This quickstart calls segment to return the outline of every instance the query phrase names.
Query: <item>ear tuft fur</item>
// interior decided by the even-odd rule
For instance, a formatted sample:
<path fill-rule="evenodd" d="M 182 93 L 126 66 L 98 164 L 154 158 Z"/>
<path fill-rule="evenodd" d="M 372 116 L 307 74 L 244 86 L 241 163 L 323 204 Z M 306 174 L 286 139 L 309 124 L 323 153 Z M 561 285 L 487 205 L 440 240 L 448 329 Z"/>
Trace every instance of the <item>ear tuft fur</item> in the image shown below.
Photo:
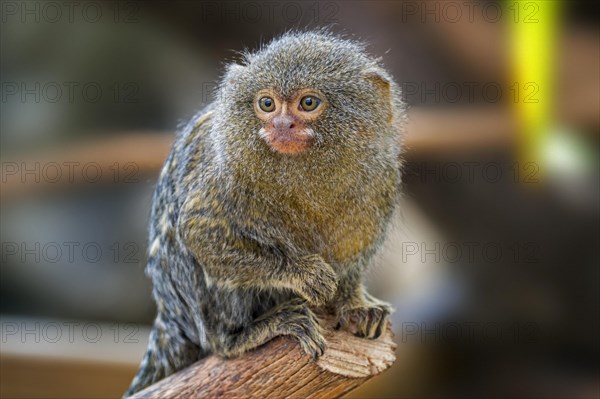
<path fill-rule="evenodd" d="M 362 72 L 362 76 L 376 86 L 385 100 L 385 103 L 389 105 L 386 111 L 387 115 L 388 123 L 391 123 L 393 118 L 393 108 L 391 90 L 391 80 L 388 76 L 386 72 L 381 69 L 377 68 L 368 68 Z"/>

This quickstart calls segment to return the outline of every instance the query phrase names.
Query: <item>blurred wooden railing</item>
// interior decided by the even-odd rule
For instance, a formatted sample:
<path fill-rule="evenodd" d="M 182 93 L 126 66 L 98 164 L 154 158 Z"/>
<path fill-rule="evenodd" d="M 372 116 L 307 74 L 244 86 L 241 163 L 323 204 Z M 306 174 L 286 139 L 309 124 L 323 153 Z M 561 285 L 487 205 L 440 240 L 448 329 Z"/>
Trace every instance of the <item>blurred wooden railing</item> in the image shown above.
<path fill-rule="evenodd" d="M 24 158 L 8 158 L 2 160 L 2 176 L 0 196 L 3 200 L 9 200 L 51 189 L 82 183 L 94 182 L 117 183 L 135 182 L 155 179 L 168 153 L 174 139 L 173 133 L 131 131 L 113 134 L 106 138 L 78 142 L 36 154 L 29 154 Z M 494 106 L 448 109 L 412 109 L 409 113 L 409 121 L 407 125 L 407 134 L 403 142 L 406 158 L 418 157 L 428 153 L 442 152 L 446 153 L 455 151 L 466 152 L 492 148 L 506 147 L 514 144 L 515 123 L 509 108 Z"/>

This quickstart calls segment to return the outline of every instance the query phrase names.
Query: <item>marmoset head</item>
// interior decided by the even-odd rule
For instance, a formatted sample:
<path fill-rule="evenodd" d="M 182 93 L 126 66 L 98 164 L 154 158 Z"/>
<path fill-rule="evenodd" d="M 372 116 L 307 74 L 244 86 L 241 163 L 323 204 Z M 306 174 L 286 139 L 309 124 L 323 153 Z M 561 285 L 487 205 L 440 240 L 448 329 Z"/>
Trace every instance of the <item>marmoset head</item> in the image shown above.
<path fill-rule="evenodd" d="M 364 46 L 351 40 L 342 39 L 327 32 L 308 33 L 289 33 L 275 40 L 253 53 L 245 53 L 242 63 L 229 65 L 221 83 L 217 102 L 215 122 L 219 130 L 226 132 L 227 140 L 233 145 L 242 143 L 255 149 L 269 149 L 274 153 L 283 156 L 296 156 L 316 151 L 353 145 L 358 149 L 383 143 L 381 137 L 391 135 L 390 128 L 396 115 L 396 107 L 399 103 L 396 87 L 377 59 L 372 58 L 366 54 Z"/>

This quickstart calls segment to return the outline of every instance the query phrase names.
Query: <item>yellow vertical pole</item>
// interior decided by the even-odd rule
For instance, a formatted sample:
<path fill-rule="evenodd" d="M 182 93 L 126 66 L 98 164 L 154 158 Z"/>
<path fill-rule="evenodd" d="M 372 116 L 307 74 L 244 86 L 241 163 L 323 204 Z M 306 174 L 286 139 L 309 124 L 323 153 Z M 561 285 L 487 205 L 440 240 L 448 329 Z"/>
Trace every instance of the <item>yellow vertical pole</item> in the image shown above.
<path fill-rule="evenodd" d="M 555 69 L 555 51 L 558 25 L 557 20 L 561 0 L 508 0 L 506 5 L 507 17 L 511 26 L 512 53 L 514 80 L 514 103 L 516 108 L 520 131 L 519 142 L 519 155 L 521 167 L 528 162 L 535 162 L 542 176 L 545 170 L 544 159 L 542 152 L 552 128 L 552 115 Z"/>

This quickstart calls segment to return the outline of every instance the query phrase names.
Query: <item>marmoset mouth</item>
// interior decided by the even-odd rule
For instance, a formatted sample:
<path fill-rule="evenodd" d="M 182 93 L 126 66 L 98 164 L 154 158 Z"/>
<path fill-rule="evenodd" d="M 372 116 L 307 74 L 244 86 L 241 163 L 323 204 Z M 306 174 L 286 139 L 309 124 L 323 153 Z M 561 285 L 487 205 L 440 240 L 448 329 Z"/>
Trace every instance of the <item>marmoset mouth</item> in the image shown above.
<path fill-rule="evenodd" d="M 314 136 L 311 129 L 306 128 L 296 132 L 294 128 L 287 131 L 270 131 L 263 128 L 259 132 L 260 136 L 265 140 L 272 150 L 279 153 L 287 155 L 299 155 L 307 151 L 312 145 L 314 140 Z"/>

